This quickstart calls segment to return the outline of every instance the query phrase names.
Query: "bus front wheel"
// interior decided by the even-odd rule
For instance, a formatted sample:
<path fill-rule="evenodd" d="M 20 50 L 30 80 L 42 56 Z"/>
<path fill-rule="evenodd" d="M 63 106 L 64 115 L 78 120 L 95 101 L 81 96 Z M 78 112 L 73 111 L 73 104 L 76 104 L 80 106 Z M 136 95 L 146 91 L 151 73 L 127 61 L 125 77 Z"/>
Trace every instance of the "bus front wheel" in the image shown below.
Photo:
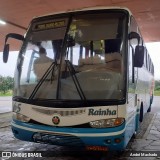
<path fill-rule="evenodd" d="M 151 107 L 153 100 L 153 94 L 150 99 L 150 105 L 147 111 L 147 112 L 151 112 Z"/>
<path fill-rule="evenodd" d="M 151 103 L 147 111 L 147 112 L 151 112 Z"/>

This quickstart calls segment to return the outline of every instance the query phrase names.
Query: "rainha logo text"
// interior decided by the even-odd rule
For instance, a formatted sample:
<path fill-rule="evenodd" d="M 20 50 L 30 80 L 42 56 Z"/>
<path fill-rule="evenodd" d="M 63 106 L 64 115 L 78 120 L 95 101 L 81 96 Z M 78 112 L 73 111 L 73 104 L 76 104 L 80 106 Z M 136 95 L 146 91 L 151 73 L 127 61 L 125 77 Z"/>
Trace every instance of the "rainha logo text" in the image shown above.
<path fill-rule="evenodd" d="M 98 116 L 107 115 L 116 115 L 116 110 L 112 110 L 108 109 L 104 110 L 101 109 L 97 110 L 93 109 L 89 109 L 88 115 L 100 115 Z"/>

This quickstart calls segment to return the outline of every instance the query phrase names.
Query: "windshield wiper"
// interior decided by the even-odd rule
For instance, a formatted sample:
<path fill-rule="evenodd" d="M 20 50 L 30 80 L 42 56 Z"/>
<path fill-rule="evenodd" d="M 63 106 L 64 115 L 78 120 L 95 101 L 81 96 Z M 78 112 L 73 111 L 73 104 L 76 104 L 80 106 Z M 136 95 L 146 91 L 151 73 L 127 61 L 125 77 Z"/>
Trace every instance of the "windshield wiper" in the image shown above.
<path fill-rule="evenodd" d="M 47 77 L 50 73 L 51 72 L 52 72 L 51 79 L 51 83 L 53 80 L 53 75 L 55 67 L 56 66 L 58 65 L 56 61 L 52 63 L 45 73 L 37 84 L 30 96 L 29 99 L 33 99 L 35 95 L 43 83 L 46 79 Z"/>
<path fill-rule="evenodd" d="M 69 60 L 65 60 L 66 64 L 68 67 L 70 73 L 73 81 L 77 90 L 78 93 L 81 98 L 81 99 L 86 100 L 86 98 L 82 89 L 76 75 L 76 72 L 72 64 Z"/>

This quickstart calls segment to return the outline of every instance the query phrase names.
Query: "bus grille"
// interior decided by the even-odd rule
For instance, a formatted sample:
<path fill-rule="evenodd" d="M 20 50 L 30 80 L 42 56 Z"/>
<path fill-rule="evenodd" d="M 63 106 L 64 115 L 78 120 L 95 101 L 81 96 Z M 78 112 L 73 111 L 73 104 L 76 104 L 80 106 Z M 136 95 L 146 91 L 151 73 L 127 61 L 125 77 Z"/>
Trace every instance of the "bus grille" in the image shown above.
<path fill-rule="evenodd" d="M 71 116 L 75 115 L 84 114 L 86 110 L 85 109 L 71 110 L 64 111 L 60 110 L 54 110 L 44 109 L 32 107 L 32 109 L 36 111 L 44 114 L 51 115 L 58 114 L 62 116 Z"/>
<path fill-rule="evenodd" d="M 88 124 L 90 123 L 87 123 L 78 125 L 68 126 L 71 128 L 93 128 Z M 50 126 L 52 125 L 43 124 L 32 119 L 27 123 L 35 124 L 39 125 L 43 125 Z M 68 127 L 66 126 L 60 126 L 62 127 Z M 55 126 L 58 127 L 59 127 L 59 126 Z"/>
<path fill-rule="evenodd" d="M 84 145 L 84 144 L 81 140 L 81 139 L 75 136 L 62 134 L 63 135 L 59 134 L 41 133 L 35 133 L 33 136 L 33 141 L 37 143 L 44 143 L 56 145 L 65 146 L 72 146 L 83 147 Z"/>

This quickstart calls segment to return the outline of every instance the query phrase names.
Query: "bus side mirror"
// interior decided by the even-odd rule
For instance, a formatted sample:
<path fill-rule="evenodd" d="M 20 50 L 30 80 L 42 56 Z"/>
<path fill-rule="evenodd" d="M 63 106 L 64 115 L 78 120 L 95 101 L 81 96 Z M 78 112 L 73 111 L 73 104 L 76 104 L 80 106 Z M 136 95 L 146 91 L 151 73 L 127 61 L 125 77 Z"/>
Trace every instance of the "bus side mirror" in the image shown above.
<path fill-rule="evenodd" d="M 3 62 L 6 63 L 7 63 L 9 54 L 9 44 L 5 44 L 3 52 Z"/>
<path fill-rule="evenodd" d="M 8 34 L 7 34 L 5 38 L 5 42 L 3 52 L 3 62 L 6 63 L 7 63 L 9 54 L 9 48 L 10 48 L 8 43 L 7 42 L 8 38 L 12 38 L 22 41 L 24 41 L 24 36 L 23 36 L 19 34 L 14 33 L 10 33 Z"/>
<path fill-rule="evenodd" d="M 135 50 L 134 61 L 134 67 L 142 68 L 141 67 L 143 66 L 144 62 L 144 53 L 145 49 L 144 46 L 138 46 L 140 45 L 136 46 Z"/>

